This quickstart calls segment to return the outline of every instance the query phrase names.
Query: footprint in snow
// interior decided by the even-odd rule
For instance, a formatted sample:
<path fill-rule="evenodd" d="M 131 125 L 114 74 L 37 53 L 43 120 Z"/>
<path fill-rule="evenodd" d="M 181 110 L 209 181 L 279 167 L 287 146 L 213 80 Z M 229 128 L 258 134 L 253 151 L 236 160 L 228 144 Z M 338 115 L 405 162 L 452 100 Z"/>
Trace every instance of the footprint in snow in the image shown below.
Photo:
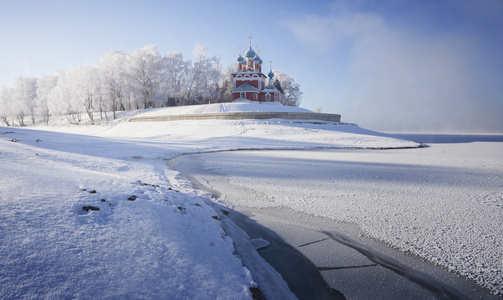
<path fill-rule="evenodd" d="M 90 206 L 90 205 L 88 206 L 83 206 L 82 209 L 83 210 L 87 212 L 92 211 L 96 211 L 100 210 L 100 208 L 95 206 Z"/>
<path fill-rule="evenodd" d="M 74 207 L 73 205 L 72 211 L 78 215 L 86 215 L 90 213 L 95 211 L 99 211 L 100 209 L 99 207 L 91 205 L 75 205 Z"/>

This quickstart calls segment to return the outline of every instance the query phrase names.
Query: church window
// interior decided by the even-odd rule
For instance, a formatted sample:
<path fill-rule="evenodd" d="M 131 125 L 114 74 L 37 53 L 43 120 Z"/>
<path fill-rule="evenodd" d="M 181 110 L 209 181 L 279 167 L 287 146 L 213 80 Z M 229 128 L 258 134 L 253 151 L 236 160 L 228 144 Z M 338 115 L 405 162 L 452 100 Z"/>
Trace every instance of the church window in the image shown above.
<path fill-rule="evenodd" d="M 265 99 L 266 101 L 270 101 L 271 100 L 271 96 L 269 93 L 265 95 Z"/>
<path fill-rule="evenodd" d="M 254 99 L 257 100 L 258 99 L 258 95 L 256 94 L 254 94 Z"/>

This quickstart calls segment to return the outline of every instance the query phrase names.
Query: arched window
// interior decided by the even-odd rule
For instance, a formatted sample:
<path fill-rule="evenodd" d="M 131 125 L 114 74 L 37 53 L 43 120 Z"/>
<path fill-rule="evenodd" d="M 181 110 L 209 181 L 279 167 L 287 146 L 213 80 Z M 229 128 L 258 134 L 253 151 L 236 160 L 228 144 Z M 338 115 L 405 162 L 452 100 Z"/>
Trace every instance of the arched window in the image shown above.
<path fill-rule="evenodd" d="M 268 92 L 265 96 L 265 100 L 267 101 L 271 101 L 271 96 Z"/>

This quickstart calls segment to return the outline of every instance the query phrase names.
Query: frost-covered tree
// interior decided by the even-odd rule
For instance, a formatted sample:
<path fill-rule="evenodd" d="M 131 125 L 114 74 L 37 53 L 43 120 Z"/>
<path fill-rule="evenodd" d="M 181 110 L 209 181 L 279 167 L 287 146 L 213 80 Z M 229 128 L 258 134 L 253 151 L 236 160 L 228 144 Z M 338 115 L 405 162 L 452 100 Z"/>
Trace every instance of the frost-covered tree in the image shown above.
<path fill-rule="evenodd" d="M 13 113 L 12 112 L 12 97 L 13 89 L 10 87 L 4 86 L 0 86 L 0 119 L 6 126 L 10 126 L 11 124 L 9 120 L 9 117 L 11 117 Z"/>
<path fill-rule="evenodd" d="M 183 87 L 186 81 L 186 78 L 188 74 L 188 69 L 189 63 L 183 60 L 183 56 L 181 52 L 171 52 L 162 57 L 162 64 L 160 70 L 159 82 L 160 84 L 160 93 L 166 97 L 170 106 L 178 105 L 182 105 L 183 101 Z"/>
<path fill-rule="evenodd" d="M 118 51 L 110 51 L 104 54 L 95 66 L 77 66 L 56 75 L 43 76 L 39 79 L 19 77 L 12 88 L 2 88 L 2 102 L 0 116 L 5 123 L 12 124 L 12 117 L 16 117 L 20 124 L 24 125 L 26 116 L 31 116 L 33 124 L 36 116 L 41 116 L 44 123 L 48 124 L 51 115 L 66 115 L 71 123 L 79 123 L 84 111 L 93 122 L 95 112 L 99 111 L 102 118 L 107 116 L 107 111 L 112 111 L 114 119 L 117 109 L 125 109 L 147 107 L 158 101 L 164 101 L 171 105 L 182 105 L 229 101 L 232 89 L 231 68 L 227 70 L 223 78 L 219 56 L 208 57 L 205 47 L 198 45 L 193 50 L 193 61 L 185 61 L 181 52 L 171 52 L 161 57 L 156 46 L 146 46 L 129 55 Z"/>
<path fill-rule="evenodd" d="M 108 109 L 112 110 L 114 120 L 116 117 L 116 112 L 120 106 L 122 106 L 129 95 L 129 75 L 126 68 L 127 59 L 127 55 L 118 51 L 108 51 L 101 59 L 98 65 L 105 95 L 106 95 L 103 99 L 103 105 Z"/>
<path fill-rule="evenodd" d="M 220 83 L 222 74 L 220 62 L 220 57 L 215 56 L 209 61 L 212 62 L 208 65 L 207 74 L 207 78 L 208 82 L 206 94 L 204 95 L 208 103 L 218 102 L 221 97 L 221 93 L 222 91 Z"/>
<path fill-rule="evenodd" d="M 58 78 L 57 84 L 54 89 L 50 92 L 48 104 L 49 110 L 55 114 L 60 115 L 64 115 L 71 124 L 79 124 L 82 119 L 82 113 L 84 110 L 84 100 L 82 96 L 79 80 L 79 69 L 75 67 L 65 72 L 60 72 Z"/>
<path fill-rule="evenodd" d="M 56 86 L 59 78 L 57 75 L 47 75 L 38 79 L 38 84 L 36 94 L 37 94 L 36 98 L 36 102 L 37 114 L 41 116 L 44 124 L 48 124 L 51 113 L 50 108 L 49 110 L 50 95 L 53 90 Z"/>
<path fill-rule="evenodd" d="M 31 115 L 32 123 L 35 124 L 36 108 L 36 104 L 35 104 L 37 84 L 37 78 L 33 77 L 23 77 L 21 76 L 16 78 L 12 98 L 13 96 L 13 110 L 16 117 L 21 127 L 25 125 L 24 119 L 26 115 Z"/>
<path fill-rule="evenodd" d="M 101 121 L 102 120 L 104 115 L 106 120 L 107 118 L 108 120 L 107 113 L 107 108 L 108 102 L 106 94 L 107 89 L 103 81 L 101 80 L 102 76 L 101 72 L 99 69 L 95 69 L 97 72 L 97 81 L 95 86 L 96 90 L 96 95 L 94 103 L 95 107 L 100 114 Z"/>
<path fill-rule="evenodd" d="M 190 69 L 186 87 L 186 96 L 188 103 L 186 104 L 201 104 L 208 100 L 213 100 L 218 99 L 218 91 L 219 89 L 218 84 L 220 80 L 221 73 L 220 60 L 218 56 L 209 57 L 207 56 L 205 47 L 198 44 L 193 51 L 194 61 Z"/>
<path fill-rule="evenodd" d="M 185 101 L 184 105 L 196 104 L 195 98 L 197 98 L 198 91 L 201 87 L 199 86 L 201 82 L 202 72 L 201 63 L 189 61 L 189 65 L 188 72 L 186 80 L 184 87 Z M 193 56 L 195 60 L 196 60 L 206 55 L 205 51 L 206 51 L 204 47 L 198 44 L 193 51 Z"/>
<path fill-rule="evenodd" d="M 300 105 L 303 92 L 300 89 L 300 85 L 295 82 L 294 78 L 285 73 L 283 73 L 277 70 L 273 70 L 276 80 L 278 80 L 281 87 L 284 95 L 287 99 L 287 106 L 298 106 Z M 276 81 L 275 84 L 276 86 Z"/>
<path fill-rule="evenodd" d="M 103 121 L 103 116 L 104 114 L 106 119 L 107 104 L 108 102 L 106 98 L 106 91 L 102 75 L 101 70 L 97 64 L 92 67 L 92 78 L 91 80 L 93 84 L 93 91 L 92 108 L 94 112 L 100 112 L 100 117 Z"/>
<path fill-rule="evenodd" d="M 154 104 L 156 94 L 159 90 L 159 76 L 161 64 L 161 57 L 158 48 L 155 46 L 147 46 L 137 50 L 131 55 L 129 56 L 128 67 L 128 73 L 130 76 L 132 90 L 135 98 L 141 102 L 145 108 Z"/>
<path fill-rule="evenodd" d="M 99 110 L 99 100 L 98 100 L 101 96 L 101 90 L 99 74 L 98 68 L 94 66 L 80 66 L 74 71 L 75 80 L 77 80 L 76 92 L 78 97 L 83 105 L 88 116 L 92 123 L 94 123 L 94 112 Z"/>
<path fill-rule="evenodd" d="M 220 85 L 221 89 L 220 95 L 219 102 L 229 102 L 232 100 L 233 80 L 232 73 L 236 72 L 235 71 L 235 63 L 231 63 L 225 70 L 222 74 L 221 77 Z"/>

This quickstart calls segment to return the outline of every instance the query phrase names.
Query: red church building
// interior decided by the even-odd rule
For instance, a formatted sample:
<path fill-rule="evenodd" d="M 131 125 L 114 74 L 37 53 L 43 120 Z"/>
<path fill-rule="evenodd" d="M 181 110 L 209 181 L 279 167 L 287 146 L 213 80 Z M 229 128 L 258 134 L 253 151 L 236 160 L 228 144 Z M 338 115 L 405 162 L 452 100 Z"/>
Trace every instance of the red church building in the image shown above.
<path fill-rule="evenodd" d="M 240 53 L 237 59 L 237 71 L 232 74 L 233 78 L 233 82 L 232 101 L 237 102 L 246 102 L 271 103 L 280 103 L 286 106 L 287 98 L 274 87 L 274 75 L 271 69 L 267 77 L 262 72 L 262 64 L 263 62 L 259 56 L 251 47 L 251 36 L 250 38 L 250 48 L 244 53 L 245 57 L 243 58 Z"/>

